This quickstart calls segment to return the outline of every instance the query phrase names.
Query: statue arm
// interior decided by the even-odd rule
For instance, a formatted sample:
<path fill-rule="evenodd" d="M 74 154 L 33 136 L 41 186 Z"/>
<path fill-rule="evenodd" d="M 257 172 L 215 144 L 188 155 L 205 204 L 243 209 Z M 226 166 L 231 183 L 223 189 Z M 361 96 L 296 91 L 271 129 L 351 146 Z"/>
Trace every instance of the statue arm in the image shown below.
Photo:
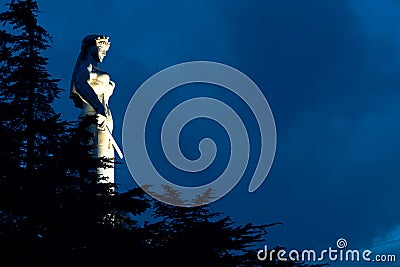
<path fill-rule="evenodd" d="M 85 64 L 80 64 L 80 65 L 76 73 L 74 88 L 75 87 L 76 94 L 77 92 L 81 98 L 93 107 L 93 108 L 97 113 L 101 115 L 106 116 L 106 113 L 105 108 L 101 102 L 99 100 L 96 94 L 89 84 L 87 83 L 90 79 L 90 71 L 92 67 L 91 64 L 85 66 Z"/>

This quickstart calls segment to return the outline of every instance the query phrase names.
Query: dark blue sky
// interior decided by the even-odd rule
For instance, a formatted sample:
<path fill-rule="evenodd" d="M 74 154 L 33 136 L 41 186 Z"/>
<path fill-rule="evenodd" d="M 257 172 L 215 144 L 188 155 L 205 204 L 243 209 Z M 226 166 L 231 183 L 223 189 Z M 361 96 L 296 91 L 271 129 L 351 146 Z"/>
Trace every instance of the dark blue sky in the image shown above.
<path fill-rule="evenodd" d="M 339 237 L 347 238 L 350 248 L 368 248 L 377 253 L 398 253 L 400 246 L 400 210 L 398 206 L 400 199 L 400 166 L 399 162 L 400 140 L 400 75 L 400 2 L 371 0 L 300 1 L 214 0 L 192 1 L 71 1 L 39 1 L 40 14 L 39 21 L 54 38 L 53 47 L 46 52 L 50 60 L 49 68 L 53 76 L 62 79 L 60 84 L 66 91 L 54 107 L 67 119 L 76 119 L 79 112 L 68 98 L 68 87 L 73 67 L 80 48 L 80 41 L 86 34 L 97 33 L 110 35 L 112 46 L 101 68 L 110 73 L 117 86 L 110 103 L 114 115 L 116 139 L 121 143 L 122 120 L 129 101 L 136 89 L 149 77 L 164 68 L 182 62 L 196 60 L 216 61 L 233 66 L 245 73 L 257 83 L 268 100 L 276 120 L 278 142 L 275 161 L 267 179 L 258 191 L 252 194 L 246 193 L 250 180 L 246 178 L 228 195 L 212 205 L 243 224 L 249 221 L 260 224 L 280 221 L 285 224 L 269 230 L 270 244 L 278 244 L 297 249 L 333 247 Z M 117 180 L 125 189 L 136 185 L 123 164 L 117 171 Z"/>

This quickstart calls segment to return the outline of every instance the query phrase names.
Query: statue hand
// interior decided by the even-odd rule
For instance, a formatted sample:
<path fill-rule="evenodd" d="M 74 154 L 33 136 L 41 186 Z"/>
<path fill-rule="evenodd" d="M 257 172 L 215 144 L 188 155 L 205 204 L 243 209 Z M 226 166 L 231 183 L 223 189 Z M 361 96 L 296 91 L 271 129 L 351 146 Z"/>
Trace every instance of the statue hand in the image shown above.
<path fill-rule="evenodd" d="M 98 104 L 95 108 L 93 105 L 93 109 L 99 114 L 97 115 L 100 115 L 104 117 L 108 116 L 106 114 L 106 110 L 104 106 L 99 102 L 98 103 Z"/>
<path fill-rule="evenodd" d="M 98 129 L 105 130 L 106 125 L 107 117 L 100 114 L 98 114 L 97 117 L 97 121 Z"/>

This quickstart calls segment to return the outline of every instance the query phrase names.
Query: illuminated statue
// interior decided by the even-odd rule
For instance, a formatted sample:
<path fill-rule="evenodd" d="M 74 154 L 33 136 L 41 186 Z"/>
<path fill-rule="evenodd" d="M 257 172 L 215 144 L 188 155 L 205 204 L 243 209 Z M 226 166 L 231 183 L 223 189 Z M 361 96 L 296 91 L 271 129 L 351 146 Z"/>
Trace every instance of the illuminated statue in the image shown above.
<path fill-rule="evenodd" d="M 95 146 L 95 154 L 98 158 L 103 157 L 114 160 L 114 148 L 122 159 L 122 154 L 112 136 L 113 126 L 113 121 L 110 109 L 108 103 L 109 99 L 113 92 L 116 84 L 110 80 L 110 76 L 105 72 L 98 68 L 98 63 L 103 61 L 110 46 L 109 37 L 101 35 L 88 35 L 82 40 L 81 49 L 72 75 L 70 97 L 74 102 L 75 106 L 81 109 L 80 119 L 87 115 L 97 115 L 97 125 L 89 126 L 89 131 L 93 133 L 93 143 Z M 111 168 L 98 168 L 98 174 L 107 178 L 107 182 L 114 183 L 114 163 Z"/>

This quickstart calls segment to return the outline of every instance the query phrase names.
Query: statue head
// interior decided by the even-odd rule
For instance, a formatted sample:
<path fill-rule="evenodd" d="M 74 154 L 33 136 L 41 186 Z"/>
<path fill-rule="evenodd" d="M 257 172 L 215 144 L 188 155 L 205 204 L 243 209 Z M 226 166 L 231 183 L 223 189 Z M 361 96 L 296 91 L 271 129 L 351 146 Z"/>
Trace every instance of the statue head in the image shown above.
<path fill-rule="evenodd" d="M 90 54 L 97 61 L 101 63 L 106 55 L 106 54 L 109 49 L 111 42 L 109 42 L 109 37 L 102 35 L 92 35 L 94 34 L 86 36 L 82 41 L 81 48 L 81 53 L 86 52 Z"/>

